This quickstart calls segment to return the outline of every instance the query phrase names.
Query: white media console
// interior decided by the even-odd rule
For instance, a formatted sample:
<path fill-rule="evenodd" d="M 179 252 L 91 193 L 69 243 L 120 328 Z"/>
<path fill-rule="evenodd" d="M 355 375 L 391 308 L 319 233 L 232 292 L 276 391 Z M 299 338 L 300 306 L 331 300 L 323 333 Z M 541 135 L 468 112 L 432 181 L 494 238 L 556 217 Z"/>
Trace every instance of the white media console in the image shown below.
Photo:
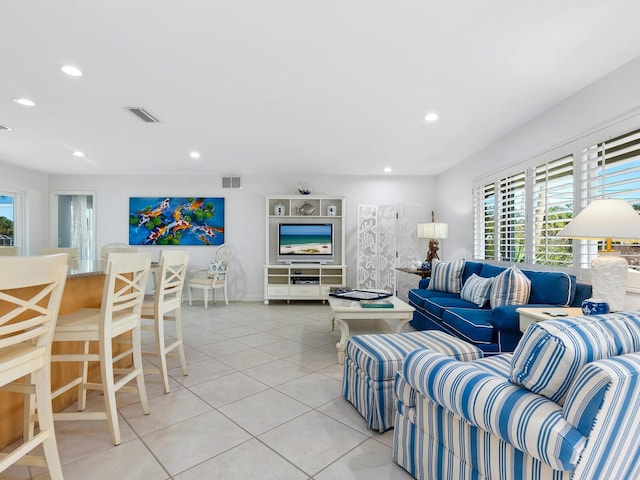
<path fill-rule="evenodd" d="M 268 304 L 270 300 L 327 300 L 330 287 L 346 286 L 345 243 L 345 198 L 338 196 L 304 195 L 293 195 L 289 196 L 266 196 L 266 249 L 264 271 L 264 303 Z M 278 261 L 278 225 L 291 222 L 306 224 L 331 223 L 333 227 L 333 258 L 332 262 L 284 263 Z"/>

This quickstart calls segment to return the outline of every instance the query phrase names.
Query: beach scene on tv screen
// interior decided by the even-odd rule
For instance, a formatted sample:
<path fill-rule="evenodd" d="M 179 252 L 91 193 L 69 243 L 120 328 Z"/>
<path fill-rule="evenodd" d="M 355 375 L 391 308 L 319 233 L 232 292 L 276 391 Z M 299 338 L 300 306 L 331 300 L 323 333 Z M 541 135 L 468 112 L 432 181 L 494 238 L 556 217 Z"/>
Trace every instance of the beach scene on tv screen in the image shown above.
<path fill-rule="evenodd" d="M 332 234 L 330 225 L 280 225 L 280 255 L 332 255 Z"/>

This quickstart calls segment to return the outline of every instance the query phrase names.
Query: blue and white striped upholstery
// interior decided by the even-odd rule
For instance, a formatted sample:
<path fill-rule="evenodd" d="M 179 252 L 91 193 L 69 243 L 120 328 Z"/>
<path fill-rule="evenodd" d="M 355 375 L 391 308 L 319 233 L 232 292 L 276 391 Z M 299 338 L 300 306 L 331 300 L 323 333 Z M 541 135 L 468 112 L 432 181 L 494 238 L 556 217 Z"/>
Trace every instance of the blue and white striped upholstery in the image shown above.
<path fill-rule="evenodd" d="M 455 415 L 438 408 L 434 403 L 424 409 L 430 411 L 424 415 L 431 420 L 431 426 L 427 432 L 421 430 L 410 418 L 415 417 L 415 408 L 409 409 L 402 405 L 398 406 L 398 412 L 408 411 L 406 414 L 397 414 L 394 426 L 393 455 L 394 461 L 419 480 L 573 480 L 572 471 L 557 471 L 539 460 L 518 450 L 512 445 L 487 432 L 464 421 Z M 591 480 L 610 477 L 592 477 Z"/>
<path fill-rule="evenodd" d="M 492 375 L 479 369 L 472 363 L 461 363 L 435 352 L 423 350 L 411 352 L 407 357 L 402 369 L 403 376 L 420 394 L 421 401 L 416 402 L 417 412 L 416 423 L 424 432 L 431 428 L 432 412 L 428 405 L 435 403 L 456 416 L 539 460 L 557 470 L 570 470 L 574 468 L 585 445 L 585 437 L 563 418 L 561 407 L 550 400 L 513 385 L 503 378 Z"/>
<path fill-rule="evenodd" d="M 437 260 L 433 262 L 431 275 L 429 284 L 427 288 L 429 290 L 433 290 L 452 293 L 458 293 L 461 291 L 462 283 L 462 275 L 465 264 L 465 259 L 461 259 L 448 263 Z"/>
<path fill-rule="evenodd" d="M 635 353 L 590 363 L 583 371 L 583 378 L 604 386 L 600 389 L 603 393 L 602 403 L 595 416 L 585 451 L 575 470 L 574 479 L 640 479 L 640 353 Z M 570 394 L 571 406 L 568 406 L 569 398 L 565 404 L 565 412 L 568 407 L 573 411 L 565 413 L 570 421 L 574 411 L 580 411 L 577 407 L 579 395 L 574 396 Z M 579 386 L 580 391 L 586 387 Z"/>
<path fill-rule="evenodd" d="M 528 303 L 531 291 L 531 281 L 522 271 L 515 267 L 510 267 L 496 277 L 495 277 L 491 288 L 490 303 L 492 309 L 504 305 L 523 305 Z"/>
<path fill-rule="evenodd" d="M 393 380 L 407 353 L 419 349 L 427 349 L 435 351 L 464 362 L 473 360 L 483 357 L 479 349 L 457 338 L 442 332 L 432 331 L 421 331 L 396 334 L 379 334 L 359 335 L 349 338 L 345 351 L 346 356 L 356 363 L 372 380 Z"/>
<path fill-rule="evenodd" d="M 513 354 L 511 378 L 512 382 L 544 396 L 562 405 L 569 388 L 582 367 L 592 361 L 640 351 L 640 322 L 636 313 L 627 312 L 541 322 L 531 325 Z"/>
<path fill-rule="evenodd" d="M 474 303 L 479 307 L 483 307 L 489 299 L 490 292 L 493 282 L 493 277 L 485 278 L 481 277 L 473 273 L 463 285 L 459 296 L 464 300 Z"/>
<path fill-rule="evenodd" d="M 548 480 L 640 479 L 640 353 L 614 354 L 609 358 L 592 361 L 580 366 L 568 388 L 563 406 L 543 396 L 511 383 L 508 378 L 511 355 L 500 355 L 462 363 L 427 350 L 409 352 L 396 377 L 395 391 L 398 402 L 395 423 L 393 451 L 395 461 L 419 480 Z M 640 317 L 639 311 L 605 315 L 606 318 L 566 319 L 549 322 L 556 325 L 548 330 L 564 330 L 557 324 L 566 323 L 574 338 L 582 337 L 584 342 L 594 341 L 604 352 L 609 348 L 608 341 L 589 330 L 599 324 L 601 334 L 616 339 L 619 351 L 632 347 Z M 571 350 L 575 344 L 568 341 L 556 350 Z"/>
<path fill-rule="evenodd" d="M 474 362 L 474 365 L 496 376 L 509 380 L 511 369 L 512 353 L 507 353 L 505 354 L 488 356 Z"/>
<path fill-rule="evenodd" d="M 395 402 L 393 394 L 395 376 L 407 354 L 415 349 L 430 349 L 464 362 L 482 358 L 482 351 L 476 347 L 448 334 L 436 331 L 422 331 L 396 334 L 381 334 L 361 335 L 350 337 L 345 350 L 345 366 L 343 380 L 343 396 L 353 404 L 365 419 L 369 427 L 382 432 L 392 427 L 394 422 Z"/>

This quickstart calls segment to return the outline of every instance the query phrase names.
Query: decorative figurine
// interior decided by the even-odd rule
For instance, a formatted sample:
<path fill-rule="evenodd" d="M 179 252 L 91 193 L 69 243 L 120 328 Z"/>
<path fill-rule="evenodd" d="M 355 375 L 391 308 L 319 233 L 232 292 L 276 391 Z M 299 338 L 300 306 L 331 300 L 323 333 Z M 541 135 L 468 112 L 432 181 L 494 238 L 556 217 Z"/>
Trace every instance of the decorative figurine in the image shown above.
<path fill-rule="evenodd" d="M 434 239 L 430 239 L 429 242 L 429 249 L 427 254 L 426 261 L 431 265 L 434 259 L 438 259 L 439 260 L 438 252 L 439 248 L 439 244 L 438 240 Z"/>

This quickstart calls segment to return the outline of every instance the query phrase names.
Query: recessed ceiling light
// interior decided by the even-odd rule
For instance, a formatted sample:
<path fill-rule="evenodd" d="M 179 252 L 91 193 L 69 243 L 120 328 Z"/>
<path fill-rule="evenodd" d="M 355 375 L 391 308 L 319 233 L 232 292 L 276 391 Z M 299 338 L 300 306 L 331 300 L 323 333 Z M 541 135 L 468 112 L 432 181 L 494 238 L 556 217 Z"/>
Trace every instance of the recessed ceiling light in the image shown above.
<path fill-rule="evenodd" d="M 84 152 L 80 151 L 74 151 L 73 154 L 74 156 L 82 158 L 86 156 L 85 155 Z"/>
<path fill-rule="evenodd" d="M 438 119 L 438 115 L 437 114 L 432 112 L 433 113 L 429 113 L 424 117 L 425 121 L 429 122 L 433 122 L 437 120 Z"/>
<path fill-rule="evenodd" d="M 393 170 L 389 167 L 385 167 L 384 170 L 385 173 L 389 173 Z"/>
<path fill-rule="evenodd" d="M 11 100 L 15 103 L 25 106 L 35 106 L 35 102 L 32 101 L 32 100 L 25 98 L 14 98 Z"/>
<path fill-rule="evenodd" d="M 83 75 L 82 71 L 80 70 L 76 67 L 69 65 L 64 65 L 61 67 L 61 71 L 68 75 L 76 77 L 79 77 Z"/>
<path fill-rule="evenodd" d="M 193 151 L 190 153 L 190 157 L 194 159 L 198 159 L 201 156 L 199 152 Z"/>

